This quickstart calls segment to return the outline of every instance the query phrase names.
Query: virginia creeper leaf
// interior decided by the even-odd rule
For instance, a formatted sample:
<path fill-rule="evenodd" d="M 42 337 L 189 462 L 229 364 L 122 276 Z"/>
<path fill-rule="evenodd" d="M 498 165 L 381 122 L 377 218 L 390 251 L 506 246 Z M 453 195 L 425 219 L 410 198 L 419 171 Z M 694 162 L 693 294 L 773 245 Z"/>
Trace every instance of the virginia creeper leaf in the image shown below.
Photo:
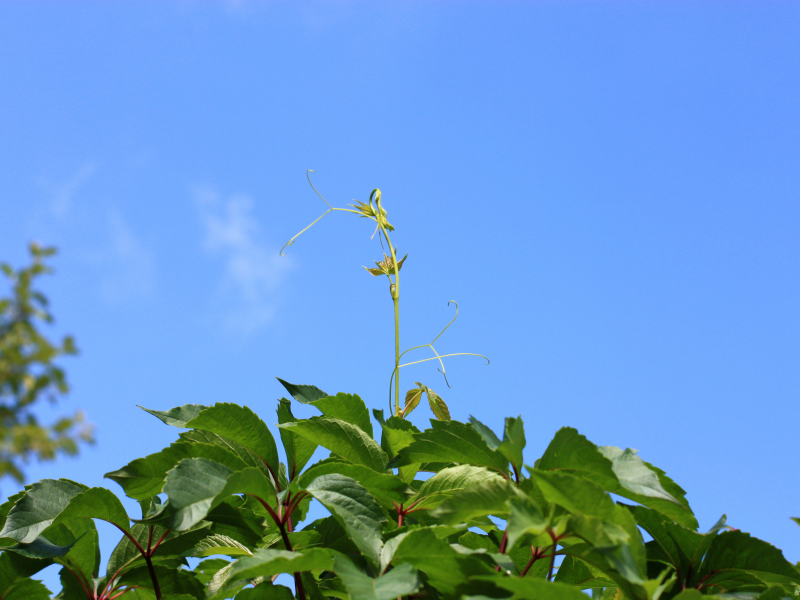
<path fill-rule="evenodd" d="M 110 491 L 104 488 L 97 487 L 88 489 L 72 498 L 67 506 L 58 516 L 54 523 L 63 522 L 75 518 L 84 518 L 101 519 L 117 526 L 124 531 L 130 532 L 130 520 L 120 500 Z"/>
<path fill-rule="evenodd" d="M 287 429 L 278 429 L 286 455 L 289 471 L 289 478 L 293 480 L 303 469 L 313 455 L 317 448 L 317 444 L 295 434 Z M 284 398 L 279 401 L 277 412 L 279 424 L 295 422 L 296 420 L 291 411 L 291 402 Z"/>
<path fill-rule="evenodd" d="M 362 430 L 348 422 L 333 418 L 313 417 L 309 419 L 281 425 L 278 427 L 287 429 L 334 452 L 350 462 L 361 464 L 381 473 L 385 471 L 388 458 L 385 453 L 377 443 Z"/>
<path fill-rule="evenodd" d="M 366 405 L 358 395 L 352 394 L 339 393 L 335 396 L 330 396 L 311 402 L 311 404 L 321 411 L 325 417 L 338 419 L 352 424 L 358 427 L 371 438 L 373 437 L 373 428 Z"/>
<path fill-rule="evenodd" d="M 306 486 L 306 490 L 324 505 L 329 511 L 340 519 L 351 539 L 368 559 L 376 566 L 380 564 L 380 555 L 382 544 L 381 523 L 387 520 L 381 508 L 367 490 L 352 478 L 337 474 L 328 474 L 316 478 Z"/>
<path fill-rule="evenodd" d="M 371 577 L 363 572 L 350 560 L 343 556 L 337 556 L 334 561 L 334 570 L 344 583 L 351 600 L 393 600 L 399 597 L 417 592 L 420 585 L 420 581 L 417 570 L 410 564 L 403 564 L 376 578 Z"/>
<path fill-rule="evenodd" d="M 291 384 L 279 378 L 276 378 L 284 387 L 294 399 L 303 404 L 309 404 L 317 400 L 328 397 L 329 395 L 313 385 L 299 385 Z"/>
<path fill-rule="evenodd" d="M 247 407 L 229 403 L 218 403 L 200 412 L 194 419 L 187 422 L 187 427 L 209 431 L 233 441 L 252 451 L 257 455 L 271 468 L 273 477 L 277 477 L 279 469 L 279 462 L 277 448 L 275 441 L 266 424 L 251 410 Z"/>
<path fill-rule="evenodd" d="M 145 408 L 140 406 L 143 410 L 155 416 L 161 420 L 166 424 L 180 428 L 187 428 L 186 423 L 197 416 L 197 415 L 208 407 L 204 405 L 192 404 L 189 404 L 173 408 L 167 411 L 158 411 Z"/>
<path fill-rule="evenodd" d="M 87 487 L 66 479 L 45 479 L 29 486 L 25 495 L 19 499 L 9 512 L 4 526 L 0 534 L 0 538 L 12 538 L 21 543 L 31 543 L 45 530 L 66 507 L 74 496 L 84 491 Z"/>

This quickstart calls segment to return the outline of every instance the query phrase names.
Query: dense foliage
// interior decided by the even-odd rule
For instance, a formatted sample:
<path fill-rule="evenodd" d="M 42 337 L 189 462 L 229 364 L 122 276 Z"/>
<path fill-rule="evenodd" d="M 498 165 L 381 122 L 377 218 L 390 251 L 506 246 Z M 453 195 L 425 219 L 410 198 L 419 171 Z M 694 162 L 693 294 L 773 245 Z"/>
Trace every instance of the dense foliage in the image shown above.
<path fill-rule="evenodd" d="M 92 432 L 79 410 L 71 416 L 63 416 L 50 425 L 42 425 L 32 409 L 43 397 L 53 402 L 68 392 L 69 388 L 63 369 L 56 363 L 59 356 L 76 354 L 77 350 L 72 337 L 66 336 L 59 342 L 50 341 L 41 329 L 41 324 L 52 323 L 53 317 L 49 311 L 47 298 L 34 287 L 37 278 L 52 271 L 44 262 L 57 251 L 53 248 L 44 248 L 32 242 L 30 249 L 32 265 L 17 269 L 3 262 L 0 268 L 10 284 L 10 294 L 0 299 L 0 477 L 8 475 L 20 483 L 24 482 L 23 464 L 33 458 L 40 460 L 52 460 L 59 454 L 77 454 L 79 443 L 92 441 Z"/>
<path fill-rule="evenodd" d="M 317 388 L 282 382 L 294 400 L 317 408 L 322 415 L 300 420 L 293 418 L 291 400 L 281 399 L 277 406 L 278 428 L 286 462 L 280 462 L 277 444 L 267 424 L 249 408 L 234 404 L 186 405 L 166 411 L 147 410 L 168 425 L 185 429 L 171 446 L 106 474 L 142 506 L 142 515 L 131 518 L 113 492 L 65 480 L 44 480 L 29 486 L 0 507 L 4 551 L 0 556 L 0 597 L 6 600 L 50 598 L 47 588 L 30 577 L 53 562 L 61 565 L 62 599 L 235 599 L 240 600 L 291 599 L 389 600 L 396 598 L 516 598 L 520 599 L 585 598 L 581 590 L 592 590 L 594 598 L 689 599 L 719 594 L 727 597 L 773 599 L 798 596 L 800 571 L 769 544 L 725 526 L 723 517 L 708 533 L 702 533 L 679 485 L 630 450 L 596 446 L 572 428 L 559 429 L 542 457 L 531 464 L 524 460 L 525 436 L 522 418 L 508 418 L 500 436 L 478 421 L 431 420 L 431 428 L 420 432 L 407 420 L 372 411 L 381 431 L 378 444 L 367 407 L 356 394 L 328 395 Z M 123 534 L 102 577 L 95 518 L 113 523 Z M 303 522 L 312 501 L 319 502 L 330 514 L 311 522 Z M 273 582 L 283 572 L 294 577 L 294 590 Z M 307 467 L 319 444 L 330 454 Z M 202 559 L 190 569 L 190 557 Z"/>

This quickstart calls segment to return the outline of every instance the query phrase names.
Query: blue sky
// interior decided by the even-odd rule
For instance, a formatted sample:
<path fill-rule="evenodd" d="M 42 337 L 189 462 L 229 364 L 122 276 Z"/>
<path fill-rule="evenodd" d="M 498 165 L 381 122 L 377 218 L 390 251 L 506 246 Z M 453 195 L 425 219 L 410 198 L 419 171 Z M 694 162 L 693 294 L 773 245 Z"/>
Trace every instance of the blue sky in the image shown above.
<path fill-rule="evenodd" d="M 230 401 L 247 404 L 272 423 L 277 398 L 285 394 L 274 377 L 361 395 L 370 407 L 386 408 L 393 353 L 392 306 L 385 281 L 369 277 L 361 267 L 382 256 L 368 223 L 346 214 L 329 214 L 280 258 L 278 249 L 326 208 L 305 182 L 305 169 L 315 169 L 315 186 L 335 207 L 365 199 L 379 186 L 405 262 L 401 292 L 402 345 L 427 344 L 453 316 L 447 300 L 459 301 L 461 316 L 436 345 L 439 352 L 477 352 L 491 357 L 490 366 L 468 356 L 449 360 L 449 390 L 431 362 L 403 370 L 403 388 L 421 380 L 442 395 L 458 420 L 472 414 L 498 429 L 504 416 L 521 414 L 526 423 L 529 463 L 539 456 L 558 427 L 573 425 L 597 444 L 632 447 L 683 485 L 704 529 L 726 512 L 731 525 L 776 544 L 792 562 L 800 560 L 800 530 L 788 518 L 800 515 L 797 429 L 800 412 L 800 178 L 800 5 L 764 2 L 225 2 L 5 3 L 0 8 L 0 259 L 22 265 L 29 240 L 58 245 L 57 274 L 44 283 L 58 321 L 52 333 L 74 333 L 82 355 L 65 361 L 74 392 L 57 410 L 84 409 L 97 429 L 98 443 L 76 459 L 28 468 L 30 479 L 63 476 L 121 491 L 101 475 L 169 444 L 178 433 L 137 408 Z M 411 419 L 423 427 L 427 416 L 419 409 Z M 6 480 L 0 486 L 4 498 L 15 486 Z"/>

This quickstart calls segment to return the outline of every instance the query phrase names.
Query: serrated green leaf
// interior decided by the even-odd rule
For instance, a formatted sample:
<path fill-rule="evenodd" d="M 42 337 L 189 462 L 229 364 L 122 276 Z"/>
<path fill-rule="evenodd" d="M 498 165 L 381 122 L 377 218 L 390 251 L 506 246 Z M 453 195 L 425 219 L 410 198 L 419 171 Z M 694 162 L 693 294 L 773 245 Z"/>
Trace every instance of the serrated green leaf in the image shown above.
<path fill-rule="evenodd" d="M 800 585 L 800 573 L 797 568 L 786 560 L 781 551 L 768 543 L 740 531 L 726 531 L 716 536 L 710 545 L 703 560 L 702 567 L 697 573 L 691 583 L 705 579 L 704 585 L 718 584 L 727 571 L 744 571 L 768 583 L 779 584 Z"/>
<path fill-rule="evenodd" d="M 578 475 L 591 481 L 605 490 L 658 510 L 672 519 L 694 529 L 697 529 L 697 522 L 685 498 L 685 492 L 659 469 L 642 461 L 632 453 L 620 454 L 617 449 L 605 446 L 605 452 L 618 459 L 616 463 L 604 455 L 603 451 L 572 428 L 565 427 L 559 430 L 542 457 L 536 464 L 536 469 L 568 472 Z M 650 487 L 649 496 L 638 492 L 647 491 Z M 658 480 L 657 485 L 652 478 L 654 473 Z"/>
<path fill-rule="evenodd" d="M 279 378 L 276 378 L 293 398 L 299 402 L 305 404 L 309 404 L 317 400 L 328 397 L 329 395 L 313 385 L 299 385 L 291 384 Z"/>
<path fill-rule="evenodd" d="M 185 458 L 204 458 L 226 466 L 233 470 L 239 470 L 245 468 L 249 465 L 232 452 L 219 445 L 199 442 L 191 443 L 183 441 L 174 443 L 161 451 L 133 461 L 124 467 L 116 471 L 106 473 L 104 477 L 111 479 L 120 485 L 124 489 L 127 496 L 139 500 L 146 500 L 161 493 L 167 472 L 174 467 L 181 460 Z"/>
<path fill-rule="evenodd" d="M 0 556 L 0 598 L 5 597 L 16 583 L 34 575 L 49 565 L 53 564 L 53 560 L 37 559 L 31 558 L 12 553 L 2 553 Z"/>
<path fill-rule="evenodd" d="M 339 393 L 335 396 L 330 396 L 311 402 L 312 405 L 322 412 L 325 417 L 338 419 L 352 424 L 358 427 L 371 438 L 373 437 L 373 429 L 368 410 L 364 402 L 358 395 L 352 394 Z"/>
<path fill-rule="evenodd" d="M 50 600 L 50 592 L 42 582 L 30 579 L 21 579 L 14 584 L 2 596 L 3 600 Z"/>
<path fill-rule="evenodd" d="M 518 540 L 524 535 L 529 534 L 536 536 L 543 534 L 546 530 L 549 524 L 549 520 L 544 516 L 538 506 L 537 506 L 527 498 L 514 498 L 510 500 L 510 512 L 507 525 L 507 530 L 508 547 L 513 548 Z"/>
<path fill-rule="evenodd" d="M 333 566 L 333 557 L 327 549 L 314 548 L 300 552 L 292 552 L 283 550 L 263 549 L 255 551 L 252 557 L 244 557 L 234 562 L 227 574 L 227 581 L 223 588 L 228 588 L 237 581 L 253 579 L 259 577 L 267 578 L 282 573 L 292 573 L 306 571 L 331 570 Z"/>
<path fill-rule="evenodd" d="M 167 567 L 155 564 L 154 569 L 162 595 L 186 594 L 198 600 L 202 600 L 205 596 L 203 586 L 192 571 Z M 153 590 L 153 585 L 149 570 L 145 565 L 129 570 L 121 576 L 120 583 L 131 587 L 135 586 L 149 590 Z"/>
<path fill-rule="evenodd" d="M 3 552 L 12 552 L 29 558 L 40 559 L 50 559 L 65 556 L 70 550 L 74 544 L 74 542 L 67 545 L 58 545 L 54 544 L 42 536 L 28 544 L 22 544 L 20 543 L 2 547 Z"/>
<path fill-rule="evenodd" d="M 235 596 L 235 600 L 294 600 L 294 596 L 289 588 L 281 585 L 275 585 L 267 581 L 260 583 L 256 588 L 247 588 L 242 590 Z"/>
<path fill-rule="evenodd" d="M 204 405 L 192 404 L 188 404 L 182 406 L 173 408 L 167 411 L 158 411 L 145 408 L 140 406 L 143 410 L 155 416 L 168 425 L 180 428 L 187 428 L 186 423 L 197 416 L 197 415 L 208 407 Z"/>
<path fill-rule="evenodd" d="M 311 441 L 315 442 L 351 462 L 364 465 L 378 472 L 384 472 L 388 461 L 388 457 L 378 444 L 362 430 L 348 422 L 333 418 L 313 417 L 309 419 L 281 425 L 278 427 L 287 429 Z"/>
<path fill-rule="evenodd" d="M 229 403 L 218 403 L 200 412 L 195 418 L 187 422 L 187 427 L 209 431 L 233 441 L 252 451 L 257 455 L 271 468 L 273 477 L 277 477 L 279 469 L 279 461 L 276 443 L 266 424 L 251 410 L 247 407 Z"/>
<path fill-rule="evenodd" d="M 379 473 L 362 465 L 340 462 L 327 462 L 309 468 L 298 480 L 298 485 L 303 488 L 316 478 L 324 475 L 336 473 L 352 478 L 367 488 L 374 497 L 389 504 L 393 501 L 398 502 L 405 502 L 412 495 L 413 491 L 409 486 L 396 476 L 384 473 Z"/>
<path fill-rule="evenodd" d="M 227 438 L 208 431 L 195 429 L 181 433 L 179 437 L 183 441 L 191 443 L 201 443 L 219 446 L 224 449 L 234 454 L 248 466 L 259 468 L 269 478 L 274 479 L 271 469 L 257 454 L 241 445 Z M 215 461 L 225 465 L 226 461 Z"/>
<path fill-rule="evenodd" d="M 99 487 L 95 487 L 78 494 L 73 497 L 63 511 L 59 514 L 54 523 L 64 522 L 76 518 L 85 518 L 100 519 L 115 525 L 126 532 L 130 532 L 130 520 L 120 500 L 109 490 Z"/>
<path fill-rule="evenodd" d="M 513 592 L 513 600 L 585 600 L 586 596 L 577 588 L 560 583 L 544 581 L 532 578 L 525 578 L 505 577 L 498 575 L 472 577 L 473 580 L 491 583 L 500 588 Z"/>
<path fill-rule="evenodd" d="M 436 462 L 469 464 L 493 468 L 505 474 L 508 472 L 506 459 L 496 451 L 491 450 L 476 431 L 471 426 L 454 421 L 431 420 L 432 428 L 414 435 L 414 442 L 407 447 L 400 451 L 400 459 L 397 466 L 419 463 Z"/>
<path fill-rule="evenodd" d="M 31 543 L 48 527 L 49 527 L 74 496 L 84 491 L 87 487 L 66 479 L 53 480 L 45 479 L 31 485 L 24 496 L 19 499 L 9 512 L 4 526 L 0 534 L 0 538 L 12 538 L 21 543 Z"/>
<path fill-rule="evenodd" d="M 504 482 L 506 480 L 496 471 L 490 470 L 484 467 L 479 467 L 471 465 L 457 465 L 459 466 L 445 468 L 423 483 L 417 495 L 419 502 L 415 507 L 419 508 L 432 509 L 459 490 L 488 481 Z"/>
<path fill-rule="evenodd" d="M 223 465 L 201 458 L 194 458 L 181 460 L 177 466 L 168 472 L 164 488 L 169 500 L 164 510 L 156 516 L 145 520 L 144 522 L 158 522 L 172 530 L 179 531 L 190 529 L 205 518 L 210 510 L 232 494 L 241 493 L 248 494 L 262 498 L 270 498 L 274 493 L 272 483 L 266 479 L 261 471 L 252 467 L 235 472 Z"/>
<path fill-rule="evenodd" d="M 509 501 L 514 497 L 520 494 L 515 486 L 509 482 L 495 479 L 482 482 L 454 492 L 451 496 L 432 511 L 432 516 L 438 519 L 445 524 L 452 524 L 466 522 L 476 518 L 488 515 L 505 516 L 509 510 Z"/>
<path fill-rule="evenodd" d="M 244 545 L 228 536 L 216 534 L 204 538 L 190 550 L 185 553 L 187 556 L 204 557 L 223 555 L 232 557 L 241 556 L 252 556 L 252 552 Z"/>
<path fill-rule="evenodd" d="M 380 556 L 382 545 L 382 532 L 381 523 L 387 520 L 379 505 L 368 491 L 352 478 L 337 474 L 328 474 L 316 478 L 306 486 L 306 491 L 316 498 L 333 514 L 340 519 L 351 539 L 366 557 L 376 566 L 380 564 Z"/>
<path fill-rule="evenodd" d="M 371 577 L 363 572 L 350 560 L 343 556 L 337 556 L 334 561 L 334 571 L 342 580 L 352 600 L 393 600 L 404 595 L 416 593 L 420 586 L 420 580 L 417 570 L 410 564 L 403 564 L 376 578 Z"/>
<path fill-rule="evenodd" d="M 382 410 L 373 410 L 373 414 L 382 426 L 381 446 L 389 457 L 394 457 L 404 448 L 410 445 L 414 440 L 414 433 L 419 433 L 419 429 L 414 426 L 410 421 L 393 416 L 384 421 Z M 419 469 L 420 464 L 411 464 L 399 468 L 399 474 L 402 480 L 407 483 L 412 481 Z"/>
<path fill-rule="evenodd" d="M 286 455 L 289 471 L 289 479 L 294 480 L 296 476 L 300 474 L 316 450 L 319 445 L 295 434 L 287 429 L 278 429 Z M 279 401 L 277 412 L 279 424 L 291 423 L 297 421 L 291 411 L 291 402 L 284 398 Z"/>
<path fill-rule="evenodd" d="M 492 567 L 474 556 L 457 554 L 445 541 L 438 539 L 433 531 L 429 527 L 410 531 L 399 544 L 392 561 L 396 568 L 405 563 L 410 564 L 427 575 L 429 583 L 442 593 L 453 596 L 460 587 L 467 591 L 467 581 L 469 577 L 483 574 L 488 575 L 493 573 Z"/>

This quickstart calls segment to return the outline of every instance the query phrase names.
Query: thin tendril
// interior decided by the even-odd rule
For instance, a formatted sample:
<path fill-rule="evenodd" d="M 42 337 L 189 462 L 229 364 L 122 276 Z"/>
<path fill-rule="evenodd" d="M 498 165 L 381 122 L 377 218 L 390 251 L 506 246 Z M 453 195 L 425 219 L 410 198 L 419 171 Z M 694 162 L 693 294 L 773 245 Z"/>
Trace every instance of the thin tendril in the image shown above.
<path fill-rule="evenodd" d="M 409 348 L 400 354 L 400 357 L 413 350 L 430 347 L 435 356 L 433 357 L 396 366 L 391 375 L 389 384 L 390 388 L 390 408 L 391 406 L 391 395 L 392 383 L 400 368 L 411 365 L 432 360 L 438 360 L 441 368 L 437 369 L 443 376 L 449 389 L 452 387 L 449 383 L 442 358 L 460 355 L 467 355 L 478 356 L 487 360 L 487 365 L 491 363 L 487 356 L 473 353 L 454 353 L 440 356 L 433 345 L 457 319 L 459 312 L 459 307 L 456 301 L 450 300 L 447 305 L 455 304 L 456 309 L 456 313 L 453 318 L 435 338 L 430 343 Z"/>
<path fill-rule="evenodd" d="M 322 213 L 319 217 L 293 237 L 281 248 L 279 255 L 281 256 L 285 256 L 284 250 L 288 247 L 294 244 L 295 240 L 303 233 L 309 229 L 331 211 L 338 211 L 349 212 L 360 215 L 362 214 L 358 211 L 350 209 L 333 207 L 316 189 L 311 182 L 309 172 L 316 172 L 312 170 L 307 170 L 307 178 L 311 187 L 318 196 L 325 202 L 329 209 Z"/>

